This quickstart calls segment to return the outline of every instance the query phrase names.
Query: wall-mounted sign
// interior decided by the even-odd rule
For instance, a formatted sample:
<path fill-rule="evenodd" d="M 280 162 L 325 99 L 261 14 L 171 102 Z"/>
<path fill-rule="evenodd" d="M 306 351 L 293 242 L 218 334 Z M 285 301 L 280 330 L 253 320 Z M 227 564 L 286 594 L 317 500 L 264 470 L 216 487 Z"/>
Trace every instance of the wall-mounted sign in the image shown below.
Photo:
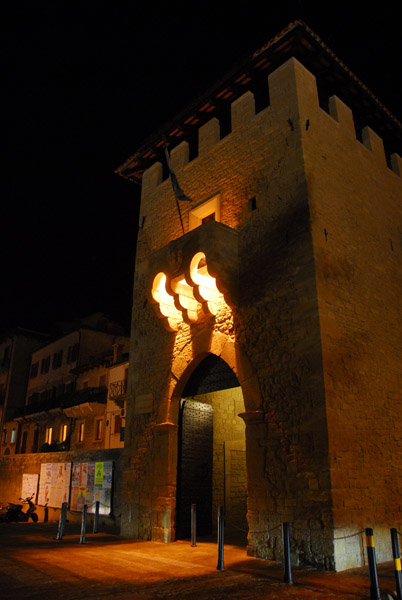
<path fill-rule="evenodd" d="M 69 500 L 70 483 L 71 475 L 71 463 L 43 463 L 41 467 L 39 490 L 38 504 L 43 505 L 47 505 L 50 507 L 60 508 L 63 502 L 68 502 Z"/>
<path fill-rule="evenodd" d="M 34 495 L 32 499 L 33 503 L 36 503 L 38 486 L 39 474 L 23 474 L 22 479 L 21 497 L 24 498 L 31 497 L 33 493 Z"/>
<path fill-rule="evenodd" d="M 94 513 L 96 500 L 100 502 L 100 506 L 99 510 L 100 514 L 109 515 L 111 511 L 111 499 L 113 468 L 113 462 L 89 462 L 85 463 L 73 463 L 71 487 L 71 494 L 70 509 L 74 511 L 81 511 L 85 503 L 88 507 L 88 512 Z"/>

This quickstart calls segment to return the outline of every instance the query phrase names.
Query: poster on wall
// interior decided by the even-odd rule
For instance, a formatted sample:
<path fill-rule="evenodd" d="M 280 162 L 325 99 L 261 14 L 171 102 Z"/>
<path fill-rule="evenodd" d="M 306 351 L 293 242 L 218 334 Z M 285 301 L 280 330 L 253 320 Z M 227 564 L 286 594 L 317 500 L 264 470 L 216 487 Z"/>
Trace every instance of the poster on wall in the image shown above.
<path fill-rule="evenodd" d="M 73 463 L 72 472 L 70 510 L 80 511 L 86 503 L 88 507 L 88 512 L 95 513 L 95 502 L 100 501 L 99 513 L 105 515 L 109 515 L 111 511 L 111 499 L 113 468 L 113 462 L 87 462 L 85 463 Z"/>
<path fill-rule="evenodd" d="M 60 508 L 63 502 L 69 502 L 69 492 L 71 476 L 71 463 L 43 463 L 41 467 L 39 490 L 38 504 L 43 505 L 47 504 L 49 507 Z"/>
<path fill-rule="evenodd" d="M 32 500 L 36 505 L 38 485 L 39 474 L 23 474 L 22 479 L 21 498 L 32 497 L 32 494 L 34 494 Z"/>

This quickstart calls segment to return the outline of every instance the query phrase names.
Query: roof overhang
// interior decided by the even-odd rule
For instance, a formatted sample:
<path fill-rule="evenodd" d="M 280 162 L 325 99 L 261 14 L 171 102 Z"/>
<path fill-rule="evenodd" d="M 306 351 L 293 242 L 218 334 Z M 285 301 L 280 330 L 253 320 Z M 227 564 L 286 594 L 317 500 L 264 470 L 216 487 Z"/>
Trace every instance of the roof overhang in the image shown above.
<path fill-rule="evenodd" d="M 230 104 L 248 90 L 255 91 L 260 85 L 266 85 L 267 76 L 291 57 L 295 57 L 316 76 L 319 93 L 322 97 L 336 95 L 353 110 L 358 119 L 364 126 L 369 125 L 382 139 L 392 152 L 398 152 L 402 157 L 402 125 L 392 114 L 303 21 L 295 21 L 253 54 L 244 60 L 223 77 L 220 81 L 150 136 L 123 165 L 117 168 L 115 172 L 127 179 L 140 184 L 143 173 L 156 161 L 163 161 L 164 145 L 165 138 L 170 149 L 184 140 L 191 139 L 202 125 L 213 117 L 219 118 L 228 108 Z"/>

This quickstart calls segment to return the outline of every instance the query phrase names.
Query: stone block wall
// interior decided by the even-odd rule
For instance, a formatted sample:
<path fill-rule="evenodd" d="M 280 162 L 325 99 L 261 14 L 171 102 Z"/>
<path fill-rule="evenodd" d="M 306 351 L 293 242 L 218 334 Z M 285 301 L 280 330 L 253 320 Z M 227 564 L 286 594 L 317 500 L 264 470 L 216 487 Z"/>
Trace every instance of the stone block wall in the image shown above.
<path fill-rule="evenodd" d="M 292 522 L 293 560 L 338 569 L 360 564 L 363 559 L 354 542 L 336 541 L 344 534 L 385 519 L 387 512 L 397 521 L 402 511 L 395 492 L 387 496 L 387 488 L 395 475 L 399 491 L 398 461 L 390 465 L 391 456 L 399 456 L 398 417 L 400 338 L 389 334 L 399 328 L 400 268 L 400 158 L 394 155 L 388 169 L 378 136 L 366 129 L 362 143 L 355 139 L 350 111 L 334 97 L 329 103 L 332 116 L 320 109 L 315 79 L 296 59 L 290 59 L 268 77 L 270 106 L 255 115 L 253 96 L 249 91 L 232 104 L 232 132 L 221 140 L 216 118 L 200 129 L 198 157 L 189 162 L 187 142 L 176 147 L 171 159 L 181 186 L 194 202 L 180 204 L 186 233 L 191 209 L 219 194 L 221 222 L 238 233 L 238 297 L 235 304 L 212 319 L 190 325 L 182 323 L 176 333 L 164 330 L 148 300 L 153 277 L 150 256 L 165 246 L 171 254 L 172 265 L 178 258 L 173 241 L 183 236 L 170 181 L 162 181 L 162 167 L 158 162 L 144 173 L 136 266 L 133 311 L 125 457 L 123 532 L 168 541 L 174 537 L 177 451 L 177 429 L 180 393 L 194 368 L 210 351 L 222 357 L 233 368 L 242 386 L 245 407 L 249 542 L 249 554 L 278 560 L 282 557 L 280 529 L 272 529 L 284 521 Z M 141 397 L 152 396 L 147 410 L 143 411 Z M 376 477 L 376 489 L 370 483 L 370 470 Z M 385 547 L 379 547 L 380 556 L 389 558 Z"/>
<path fill-rule="evenodd" d="M 12 502 L 17 503 L 21 494 L 22 478 L 23 474 L 40 474 L 42 463 L 85 462 L 96 462 L 113 461 L 114 468 L 113 473 L 112 516 L 99 515 L 100 526 L 107 526 L 119 532 L 122 506 L 121 504 L 122 470 L 122 449 L 113 449 L 111 450 L 97 450 L 73 451 L 50 453 L 23 454 L 19 455 L 0 457 L 0 502 Z M 49 521 L 57 521 L 60 517 L 60 509 L 49 507 L 48 512 Z M 81 512 L 68 512 L 68 522 L 81 522 Z M 38 506 L 36 511 L 41 522 L 44 518 L 44 506 Z"/>
<path fill-rule="evenodd" d="M 389 560 L 391 556 L 389 527 L 400 527 L 402 518 L 400 497 L 402 488 L 402 444 L 400 432 L 401 404 L 402 323 L 401 310 L 402 286 L 402 181 L 397 167 L 401 159 L 395 154 L 388 168 L 382 140 L 368 127 L 363 129 L 362 142 L 357 139 L 351 110 L 337 97 L 331 97 L 329 114 L 319 108 L 317 96 L 301 99 L 303 106 L 302 123 L 309 119 L 309 129 L 302 128 L 303 148 L 308 186 L 320 319 L 329 439 L 331 482 L 335 537 L 343 537 L 367 527 L 374 527 L 378 560 Z M 337 568 L 348 568 L 361 562 L 361 542 L 357 536 L 347 543 L 340 540 L 336 545 Z M 313 87 L 314 78 L 308 73 Z"/>
<path fill-rule="evenodd" d="M 162 167 L 157 163 L 144 174 L 140 221 L 145 223 L 139 235 L 135 277 L 132 331 L 132 363 L 129 383 L 131 398 L 128 403 L 125 466 L 123 532 L 160 539 L 173 538 L 157 525 L 169 514 L 171 531 L 174 527 L 177 442 L 177 428 L 161 433 L 158 428 L 166 422 L 178 425 L 178 392 L 207 351 L 223 356 L 229 346 L 237 349 L 227 360 L 235 371 L 256 382 L 253 388 L 242 387 L 246 411 L 260 411 L 262 422 L 247 421 L 248 520 L 251 531 L 258 531 L 267 524 L 298 518 L 307 527 L 310 522 L 320 522 L 324 543 L 318 534 L 302 552 L 305 557 L 322 564 L 332 553 L 332 546 L 326 542 L 331 524 L 329 472 L 319 324 L 309 211 L 300 128 L 295 128 L 299 118 L 297 79 L 300 65 L 291 61 L 269 77 L 270 106 L 255 115 L 252 95 L 248 92 L 233 105 L 232 133 L 218 141 L 216 119 L 200 133 L 200 152 L 197 158 L 186 164 L 186 143 L 175 149 L 176 171 L 181 186 L 195 203 L 181 206 L 186 232 L 190 208 L 220 193 L 220 222 L 239 232 L 239 300 L 237 306 L 208 322 L 192 325 L 183 324 L 177 333 L 165 332 L 147 300 L 154 273 L 149 270 L 149 256 L 182 234 L 170 181 L 162 181 Z M 262 556 L 278 556 L 278 549 L 267 548 L 267 541 L 251 535 L 249 552 Z M 137 419 L 136 396 L 153 394 L 154 402 L 148 413 Z M 255 198 L 256 210 L 251 210 L 250 198 Z M 169 444 L 163 449 L 162 438 Z"/>

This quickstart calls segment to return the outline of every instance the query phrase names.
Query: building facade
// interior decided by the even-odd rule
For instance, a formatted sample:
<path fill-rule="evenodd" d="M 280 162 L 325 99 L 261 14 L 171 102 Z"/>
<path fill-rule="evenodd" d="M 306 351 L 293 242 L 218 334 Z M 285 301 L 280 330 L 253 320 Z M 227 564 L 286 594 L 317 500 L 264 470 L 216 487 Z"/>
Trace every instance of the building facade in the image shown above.
<path fill-rule="evenodd" d="M 217 506 L 225 506 L 228 526 L 247 524 L 249 554 L 279 560 L 282 552 L 280 523 L 290 521 L 293 560 L 339 570 L 362 564 L 362 539 L 358 532 L 368 526 L 374 526 L 378 560 L 391 559 L 389 527 L 401 527 L 402 445 L 399 434 L 402 337 L 400 302 L 402 291 L 402 128 L 398 121 L 304 24 L 295 22 L 170 123 L 163 132 L 151 137 L 119 170 L 120 174 L 143 185 L 135 273 L 129 384 L 126 421 L 122 525 L 123 535 L 168 541 L 188 534 L 189 504 L 199 504 L 201 526 L 206 533 L 214 529 Z M 172 167 L 189 201 L 180 201 L 180 215 L 163 160 L 165 139 L 169 147 Z"/>
<path fill-rule="evenodd" d="M 24 403 L 19 405 L 9 419 L 5 421 L 3 436 L 2 453 L 15 454 L 70 450 L 95 450 L 122 446 L 119 441 L 117 446 L 110 445 L 110 436 L 106 431 L 106 413 L 109 391 L 109 367 L 118 365 L 123 359 L 127 361 L 129 341 L 118 326 L 106 321 L 103 315 L 97 314 L 82 320 L 78 326 L 70 326 L 69 332 L 46 344 L 28 355 L 27 360 L 27 378 L 25 382 Z M 114 405 L 116 411 L 122 410 Z"/>
<path fill-rule="evenodd" d="M 0 449 L 0 454 L 13 454 L 18 441 L 18 425 L 11 420 L 18 414 L 25 404 L 27 386 L 29 378 L 31 358 L 32 352 L 49 342 L 49 336 L 41 333 L 28 330 L 21 328 L 17 328 L 11 332 L 4 334 L 0 339 L 0 429 L 2 433 Z"/>

